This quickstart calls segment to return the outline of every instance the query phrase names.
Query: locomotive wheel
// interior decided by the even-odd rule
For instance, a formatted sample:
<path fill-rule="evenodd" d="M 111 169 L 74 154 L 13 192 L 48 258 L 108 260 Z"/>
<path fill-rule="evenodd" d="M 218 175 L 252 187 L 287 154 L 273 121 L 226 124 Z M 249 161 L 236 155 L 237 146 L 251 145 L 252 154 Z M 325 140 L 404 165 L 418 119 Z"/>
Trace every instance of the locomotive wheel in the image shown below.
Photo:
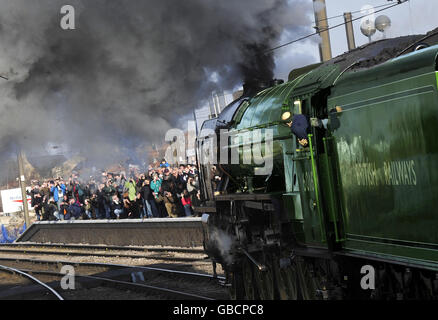
<path fill-rule="evenodd" d="M 297 269 L 295 265 L 293 264 L 285 268 L 280 268 L 277 262 L 275 265 L 275 272 L 279 294 L 279 298 L 282 300 L 298 300 L 298 284 Z"/>
<path fill-rule="evenodd" d="M 272 300 L 275 298 L 274 279 L 274 275 L 272 271 L 272 267 L 268 265 L 267 266 L 267 270 L 263 271 L 261 271 L 255 267 L 254 268 L 254 276 L 257 287 L 260 297 L 261 300 Z"/>
<path fill-rule="evenodd" d="M 244 259 L 242 265 L 243 277 L 243 281 L 245 292 L 245 298 L 248 300 L 254 300 L 258 299 L 256 285 L 253 274 L 252 264 L 248 259 Z"/>
<path fill-rule="evenodd" d="M 231 282 L 231 286 L 228 291 L 229 291 L 230 299 L 233 300 L 241 300 L 244 298 L 243 281 L 243 277 L 241 273 L 239 272 L 233 272 L 230 276 Z"/>
<path fill-rule="evenodd" d="M 231 300 L 237 300 L 237 291 L 235 285 L 234 273 L 230 275 L 230 282 L 231 286 L 229 287 L 228 292 L 229 295 Z"/>

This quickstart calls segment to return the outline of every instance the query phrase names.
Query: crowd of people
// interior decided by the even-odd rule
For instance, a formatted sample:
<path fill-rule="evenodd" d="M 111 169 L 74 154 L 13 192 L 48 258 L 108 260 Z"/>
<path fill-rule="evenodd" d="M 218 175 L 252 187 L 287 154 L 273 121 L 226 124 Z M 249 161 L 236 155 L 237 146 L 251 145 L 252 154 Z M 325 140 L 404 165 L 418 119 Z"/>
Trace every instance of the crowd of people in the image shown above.
<path fill-rule="evenodd" d="M 32 186 L 30 193 L 31 199 L 31 205 L 34 209 L 38 220 L 49 221 L 59 220 L 120 219 L 134 219 L 168 217 L 181 217 L 194 215 L 193 208 L 200 200 L 198 173 L 196 167 L 192 165 L 181 165 L 177 167 L 171 167 L 164 159 L 158 166 L 154 167 L 150 165 L 146 173 L 140 173 L 136 170 L 130 171 L 128 175 L 124 172 L 103 172 L 97 177 L 89 177 L 86 182 L 75 173 L 65 180 L 60 178 L 46 180 L 42 183 L 35 181 Z"/>

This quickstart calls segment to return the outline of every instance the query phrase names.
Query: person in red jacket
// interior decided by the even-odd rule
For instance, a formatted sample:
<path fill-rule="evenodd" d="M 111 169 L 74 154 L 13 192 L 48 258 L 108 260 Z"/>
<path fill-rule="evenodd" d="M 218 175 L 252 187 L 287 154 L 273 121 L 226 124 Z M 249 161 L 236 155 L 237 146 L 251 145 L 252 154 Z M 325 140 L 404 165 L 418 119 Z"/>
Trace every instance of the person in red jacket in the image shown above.
<path fill-rule="evenodd" d="M 187 216 L 192 216 L 192 202 L 189 194 L 187 190 L 184 190 L 181 200 L 184 208 L 185 214 Z"/>

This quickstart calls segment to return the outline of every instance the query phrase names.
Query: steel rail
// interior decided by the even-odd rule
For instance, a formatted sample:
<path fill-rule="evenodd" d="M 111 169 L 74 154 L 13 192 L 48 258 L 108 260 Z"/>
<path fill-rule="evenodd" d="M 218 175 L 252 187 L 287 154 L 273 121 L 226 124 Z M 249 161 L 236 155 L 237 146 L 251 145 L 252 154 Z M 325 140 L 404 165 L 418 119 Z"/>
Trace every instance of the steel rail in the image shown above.
<path fill-rule="evenodd" d="M 160 287 L 144 284 L 130 282 L 119 280 L 102 277 L 99 277 L 87 275 L 75 274 L 75 277 L 83 278 L 92 280 L 108 282 L 115 284 L 119 284 L 128 286 L 155 290 L 156 291 L 164 292 L 169 294 L 173 294 L 179 297 L 181 296 L 186 297 L 203 300 L 215 300 L 214 298 L 202 296 L 203 295 L 198 295 L 193 293 L 189 293 L 172 289 Z M 66 275 L 65 274 L 49 271 L 27 270 L 25 271 L 30 272 L 36 274 L 56 276 L 62 277 Z"/>
<path fill-rule="evenodd" d="M 121 264 L 101 263 L 97 262 L 79 262 L 69 261 L 55 260 L 57 261 L 47 260 L 32 259 L 22 258 L 8 258 L 0 257 L 0 261 L 23 262 L 28 262 L 37 264 L 54 264 L 69 265 L 86 266 L 90 266 L 114 268 L 129 268 L 138 270 L 153 271 L 168 273 L 183 275 L 222 281 L 226 281 L 225 277 L 199 273 L 176 270 L 156 267 L 138 266 L 129 265 Z"/>
<path fill-rule="evenodd" d="M 0 269 L 13 273 L 17 273 L 22 275 L 28 278 L 45 288 L 58 298 L 58 300 L 64 300 L 62 296 L 56 291 L 54 289 L 47 285 L 43 282 L 22 270 L 5 266 L 4 265 L 0 265 Z"/>
<path fill-rule="evenodd" d="M 137 287 L 141 288 L 150 289 L 175 295 L 179 297 L 188 297 L 193 299 L 210 300 L 216 300 L 213 298 L 204 296 L 198 294 L 185 292 L 168 288 L 160 287 L 146 284 L 136 283 L 113 279 L 104 277 L 100 277 L 89 275 L 82 275 L 76 273 L 74 277 L 78 277 L 98 281 L 110 282 L 116 284 L 120 284 L 132 287 Z M 2 266 L 6 269 L 14 270 L 10 272 L 17 272 L 21 274 L 26 275 L 38 281 L 39 280 L 27 274 L 28 273 L 62 277 L 66 274 L 57 272 L 44 270 L 45 271 L 30 269 L 17 269 L 10 267 Z M 205 276 L 205 275 L 193 273 L 183 272 L 178 271 L 159 268 L 150 268 L 159 271 L 165 271 L 180 274 L 188 274 L 192 276 Z M 38 283 L 49 289 L 56 294 L 56 292 L 48 286 L 41 282 Z M 127 265 L 127 269 L 131 268 L 136 269 L 136 267 L 128 266 Z M 56 264 L 59 262 L 54 262 L 52 263 Z M 34 262 L 33 260 L 28 262 Z"/>

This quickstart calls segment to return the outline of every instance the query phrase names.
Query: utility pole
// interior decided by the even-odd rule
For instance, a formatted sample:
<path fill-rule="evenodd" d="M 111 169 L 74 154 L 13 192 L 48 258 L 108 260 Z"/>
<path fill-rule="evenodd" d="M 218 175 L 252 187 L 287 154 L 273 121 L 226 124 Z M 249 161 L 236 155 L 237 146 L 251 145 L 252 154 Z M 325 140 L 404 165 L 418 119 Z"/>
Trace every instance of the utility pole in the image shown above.
<path fill-rule="evenodd" d="M 329 61 L 332 57 L 331 47 L 328 26 L 327 14 L 325 0 L 313 0 L 313 4 L 314 8 L 316 25 L 315 29 L 316 29 L 321 38 L 321 42 L 319 45 L 320 54 L 321 62 Z"/>
<path fill-rule="evenodd" d="M 22 197 L 23 208 L 25 217 L 26 228 L 29 228 L 30 224 L 29 212 L 28 207 L 27 197 L 26 190 L 26 185 L 24 171 L 23 161 L 23 157 L 21 149 L 20 148 L 18 155 L 18 161 L 19 177 L 19 181 L 21 189 Z"/>
<path fill-rule="evenodd" d="M 345 12 L 344 15 L 345 24 L 346 32 L 348 47 L 349 51 L 350 51 L 356 48 L 352 21 L 352 16 L 351 12 Z"/>
<path fill-rule="evenodd" d="M 194 108 L 193 112 L 195 123 L 195 132 L 197 138 L 199 134 L 198 127 L 196 112 L 196 109 Z"/>

